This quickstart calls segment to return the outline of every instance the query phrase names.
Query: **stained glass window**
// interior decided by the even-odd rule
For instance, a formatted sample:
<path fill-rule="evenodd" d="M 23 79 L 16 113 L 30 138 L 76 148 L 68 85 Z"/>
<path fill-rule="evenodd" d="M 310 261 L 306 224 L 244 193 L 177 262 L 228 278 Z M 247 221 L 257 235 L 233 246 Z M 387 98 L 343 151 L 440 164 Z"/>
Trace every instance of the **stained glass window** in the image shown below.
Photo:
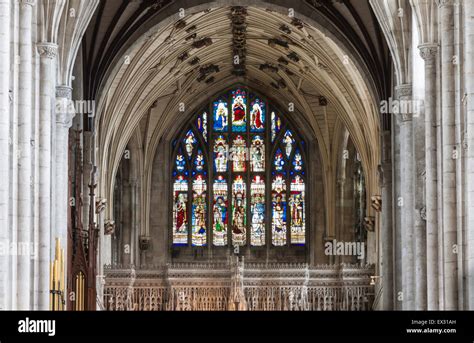
<path fill-rule="evenodd" d="M 193 183 L 193 194 L 192 217 L 192 242 L 193 246 L 206 246 L 206 212 L 207 214 L 206 207 L 206 181 L 204 180 L 202 175 L 198 175 L 195 179 Z"/>
<path fill-rule="evenodd" d="M 281 150 L 282 149 L 277 149 L 274 159 L 273 163 L 274 163 L 275 170 L 279 172 L 283 171 L 283 170 L 285 166 L 285 162 L 283 154 Z"/>
<path fill-rule="evenodd" d="M 238 89 L 232 92 L 232 132 L 246 132 L 247 114 L 247 98 L 246 93 L 243 89 Z"/>
<path fill-rule="evenodd" d="M 196 126 L 205 141 L 207 142 L 208 136 L 208 131 L 207 126 L 208 120 L 208 116 L 206 112 L 203 112 L 203 113 L 199 115 L 196 122 Z"/>
<path fill-rule="evenodd" d="M 186 134 L 185 141 L 185 145 L 187 154 L 189 158 L 191 158 L 193 154 L 194 149 L 197 142 L 197 141 L 193 132 L 191 130 Z"/>
<path fill-rule="evenodd" d="M 213 110 L 214 116 L 213 120 L 214 126 L 213 124 L 214 131 L 219 132 L 223 132 L 227 131 L 228 123 L 228 106 L 227 102 L 226 102 L 221 99 L 215 102 L 214 101 Z"/>
<path fill-rule="evenodd" d="M 281 121 L 279 116 L 273 111 L 272 110 L 271 119 L 271 139 L 272 143 L 274 142 L 278 134 L 280 133 L 281 129 Z"/>
<path fill-rule="evenodd" d="M 173 204 L 173 220 L 172 243 L 177 246 L 193 246 L 197 248 L 210 245 L 217 249 L 228 246 L 263 247 L 269 242 L 273 248 L 306 244 L 307 197 L 305 179 L 305 147 L 296 130 L 287 120 L 284 112 L 280 112 L 265 99 L 244 87 L 237 87 L 214 98 L 207 107 L 196 112 L 191 122 L 173 142 L 172 198 Z"/>
<path fill-rule="evenodd" d="M 251 246 L 261 246 L 265 245 L 265 183 L 263 178 L 259 176 L 254 176 L 251 185 Z"/>
<path fill-rule="evenodd" d="M 246 209 L 246 185 L 242 177 L 243 176 L 237 176 L 233 182 L 232 191 L 232 241 L 233 245 L 242 246 L 246 244 L 246 216 L 247 218 Z"/>
<path fill-rule="evenodd" d="M 215 246 L 223 246 L 227 245 L 227 238 L 228 216 L 228 185 L 226 181 L 223 176 L 219 176 L 215 182 L 213 188 L 214 195 L 213 210 L 213 241 Z"/>
<path fill-rule="evenodd" d="M 188 182 L 183 176 L 179 176 L 175 181 L 173 190 L 174 196 L 174 204 L 173 215 L 174 219 L 173 228 L 173 244 L 187 244 L 188 240 L 188 229 L 187 210 L 188 188 Z"/>
<path fill-rule="evenodd" d="M 264 132 L 264 128 L 266 113 L 265 103 L 259 99 L 257 98 L 251 103 L 250 118 L 251 132 Z"/>
<path fill-rule="evenodd" d="M 251 166 L 251 171 L 254 172 L 264 172 L 265 170 L 265 147 L 263 138 L 260 136 L 255 136 L 252 141 L 252 144 L 250 152 Z"/>
<path fill-rule="evenodd" d="M 186 168 L 186 162 L 184 157 L 181 151 L 177 154 L 176 159 L 176 168 L 177 172 L 184 172 Z"/>
<path fill-rule="evenodd" d="M 301 172 L 303 169 L 303 163 L 302 156 L 299 150 L 297 148 L 293 161 L 293 168 L 295 172 Z"/>
<path fill-rule="evenodd" d="M 291 185 L 291 192 L 289 202 L 291 217 L 291 244 L 305 244 L 305 185 L 304 181 L 302 177 L 298 175 L 292 180 Z"/>
<path fill-rule="evenodd" d="M 295 142 L 292 135 L 291 131 L 287 130 L 283 138 L 283 143 L 285 151 L 287 158 L 290 158 L 293 148 L 293 146 Z"/>
<path fill-rule="evenodd" d="M 277 175 L 274 179 L 272 185 L 272 241 L 273 245 L 278 246 L 282 246 L 286 245 L 287 238 L 286 207 L 286 181 L 283 175 Z"/>
<path fill-rule="evenodd" d="M 231 158 L 233 162 L 233 172 L 237 173 L 246 171 L 247 158 L 246 155 L 246 143 L 242 136 L 238 135 L 235 139 L 233 143 L 233 145 L 231 153 Z"/>
<path fill-rule="evenodd" d="M 214 157 L 215 171 L 218 173 L 223 173 L 227 172 L 228 150 L 228 146 L 224 136 L 220 135 L 216 138 L 214 145 Z"/>
<path fill-rule="evenodd" d="M 205 164 L 203 152 L 200 150 L 198 150 L 195 160 L 194 165 L 195 163 L 195 168 L 197 172 L 203 172 L 204 170 Z"/>

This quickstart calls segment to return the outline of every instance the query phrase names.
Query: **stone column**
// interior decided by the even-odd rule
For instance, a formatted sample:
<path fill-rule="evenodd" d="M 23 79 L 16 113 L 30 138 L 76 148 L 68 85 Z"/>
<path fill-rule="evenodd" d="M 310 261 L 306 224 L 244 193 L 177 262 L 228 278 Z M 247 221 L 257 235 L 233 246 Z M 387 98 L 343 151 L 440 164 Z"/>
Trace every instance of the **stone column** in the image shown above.
<path fill-rule="evenodd" d="M 463 3 L 464 13 L 464 28 L 465 40 L 464 51 L 465 55 L 464 60 L 465 81 L 466 93 L 466 119 L 467 125 L 466 129 L 467 133 L 466 138 L 467 147 L 466 156 L 466 179 L 467 183 L 466 196 L 466 211 L 467 249 L 467 268 L 468 272 L 467 279 L 467 304 L 470 311 L 474 310 L 474 24 L 474 1 L 465 0 Z"/>
<path fill-rule="evenodd" d="M 137 195 L 138 187 L 138 182 L 136 178 L 130 180 L 131 186 L 131 232 L 130 236 L 131 236 L 130 243 L 131 263 L 135 266 L 139 263 L 136 260 L 136 250 L 138 249 L 137 242 L 137 225 L 138 193 Z M 133 168 L 139 168 L 133 162 Z M 132 172 L 135 173 L 136 169 Z"/>
<path fill-rule="evenodd" d="M 132 219 L 131 217 L 132 213 L 131 209 L 133 196 L 132 195 L 132 187 L 131 180 L 126 180 L 123 185 L 122 223 L 122 232 L 121 230 L 122 237 L 121 241 L 120 252 L 122 256 L 122 263 L 124 267 L 129 267 L 131 263 L 131 231 Z"/>
<path fill-rule="evenodd" d="M 401 183 L 399 199 L 399 204 L 401 212 L 402 273 L 403 297 L 403 310 L 414 310 L 414 304 L 415 283 L 414 256 L 414 220 L 413 216 L 414 212 L 414 174 L 413 137 L 413 122 L 411 113 L 405 113 L 398 116 L 398 123 L 400 127 L 400 149 Z M 410 101 L 412 96 L 412 84 L 405 84 L 396 87 L 397 98 L 402 102 Z"/>
<path fill-rule="evenodd" d="M 33 7 L 35 4 L 35 0 L 20 0 L 20 33 L 19 37 L 20 51 L 18 117 L 18 165 L 18 191 L 17 195 L 18 205 L 18 247 L 30 247 L 32 241 L 32 208 L 33 204 L 32 187 L 33 176 L 32 169 L 32 124 L 33 120 L 32 111 L 32 56 L 33 52 L 32 39 L 32 23 Z M 17 310 L 26 310 L 31 308 L 31 296 L 30 291 L 32 286 L 31 273 L 32 269 L 30 255 L 28 251 L 23 251 L 18 253 L 17 290 Z"/>
<path fill-rule="evenodd" d="M 393 226 L 394 260 L 393 263 L 394 295 L 394 310 L 403 310 L 403 302 L 400 298 L 400 294 L 403 290 L 402 277 L 402 234 L 401 207 L 399 201 L 401 194 L 401 173 L 400 150 L 400 127 L 398 124 L 398 118 L 393 115 L 392 122 L 392 128 L 393 132 L 392 137 L 392 158 L 393 162 L 392 169 L 392 192 L 394 200 L 392 205 L 393 217 L 392 216 Z"/>
<path fill-rule="evenodd" d="M 382 185 L 381 189 L 382 193 L 382 221 L 380 238 L 382 243 L 382 272 L 383 298 L 382 300 L 383 310 L 394 310 L 394 285 L 393 270 L 394 266 L 393 259 L 394 252 L 393 239 L 393 222 L 392 217 L 393 213 L 392 208 L 392 173 L 391 150 L 391 131 L 385 131 L 382 136 L 383 144 L 382 177 Z"/>
<path fill-rule="evenodd" d="M 56 238 L 60 238 L 61 244 L 66 250 L 67 244 L 69 200 L 68 183 L 68 170 L 69 134 L 69 130 L 72 125 L 72 120 L 74 116 L 74 111 L 71 105 L 72 93 L 72 88 L 65 86 L 58 86 L 56 89 L 56 101 L 58 105 L 56 115 L 54 154 L 54 180 L 55 190 L 54 209 L 55 216 L 52 241 Z M 67 250 L 64 255 L 67 256 Z"/>
<path fill-rule="evenodd" d="M 454 251 L 454 247 L 457 242 L 457 234 L 456 219 L 457 213 L 456 208 L 456 164 L 453 155 L 456 148 L 455 143 L 455 95 L 454 72 L 454 11 L 453 0 L 439 0 L 440 12 L 441 54 L 441 76 L 442 106 L 441 113 L 442 135 L 442 189 L 443 221 L 442 225 L 443 233 L 443 252 L 444 270 L 443 274 L 444 280 L 444 310 L 457 310 L 457 256 Z"/>
<path fill-rule="evenodd" d="M 40 57 L 40 106 L 39 149 L 39 171 L 40 175 L 39 186 L 39 283 L 38 305 L 40 310 L 49 310 L 49 304 L 50 260 L 51 230 L 52 226 L 51 215 L 52 206 L 51 183 L 52 149 L 52 128 L 54 109 L 52 105 L 52 99 L 55 99 L 54 89 L 55 71 L 55 60 L 57 56 L 58 48 L 56 44 L 50 43 L 38 43 L 37 47 Z"/>
<path fill-rule="evenodd" d="M 0 244 L 9 244 L 9 228 L 11 227 L 9 223 L 9 188 L 10 174 L 9 155 L 10 145 L 9 141 L 10 135 L 10 103 L 9 99 L 10 61 L 10 0 L 0 0 L 0 161 L 4 161 L 0 165 Z M 0 254 L 0 310 L 9 310 L 8 299 L 11 295 L 9 289 L 9 265 L 11 262 L 8 254 Z"/>
<path fill-rule="evenodd" d="M 424 114 L 421 110 L 416 113 L 412 113 L 413 119 L 413 134 L 414 144 L 413 148 L 414 164 L 414 186 L 413 190 L 414 204 L 413 212 L 414 218 L 414 255 L 415 277 L 415 310 L 422 311 L 427 309 L 427 276 L 426 253 L 426 242 L 425 191 L 425 177 L 426 173 L 425 154 L 425 123 Z"/>
<path fill-rule="evenodd" d="M 98 237 L 98 245 L 99 251 L 97 255 L 97 271 L 96 280 L 97 302 L 97 309 L 101 311 L 104 307 L 103 303 L 104 295 L 104 288 L 103 286 L 105 282 L 104 272 L 103 253 L 103 240 L 105 236 L 105 213 L 106 203 L 105 199 L 96 199 L 96 212 L 98 219 L 98 228 L 99 232 Z"/>
<path fill-rule="evenodd" d="M 437 169 L 437 136 L 436 129 L 437 123 L 436 114 L 437 80 L 436 76 L 437 72 L 436 63 L 438 48 L 437 44 L 424 44 L 419 47 L 421 55 L 425 62 L 425 138 L 426 180 L 425 197 L 426 205 L 426 242 L 427 284 L 429 285 L 427 289 L 427 306 L 428 310 L 439 310 L 439 295 L 438 280 L 439 276 L 438 255 L 438 201 L 437 184 L 438 180 Z"/>

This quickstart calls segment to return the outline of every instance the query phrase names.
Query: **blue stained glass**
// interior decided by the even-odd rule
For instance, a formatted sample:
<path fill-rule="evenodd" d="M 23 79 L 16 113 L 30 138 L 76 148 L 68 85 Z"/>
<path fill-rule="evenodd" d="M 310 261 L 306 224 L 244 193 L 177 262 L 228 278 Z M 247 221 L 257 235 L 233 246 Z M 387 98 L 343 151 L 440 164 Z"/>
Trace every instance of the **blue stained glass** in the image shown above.
<path fill-rule="evenodd" d="M 283 138 L 283 143 L 285 147 L 285 153 L 288 159 L 289 158 L 290 158 L 293 148 L 295 141 L 293 137 L 292 132 L 289 130 L 287 130 Z"/>
<path fill-rule="evenodd" d="M 207 242 L 206 239 L 206 218 L 207 212 L 206 197 L 206 193 L 207 189 L 206 182 L 202 175 L 198 175 L 195 179 L 193 183 L 193 193 L 192 216 L 192 246 L 205 246 Z"/>
<path fill-rule="evenodd" d="M 208 136 L 208 128 L 207 130 L 208 124 L 208 116 L 206 112 L 203 112 L 203 113 L 199 115 L 196 121 L 196 125 L 204 140 L 205 141 L 207 142 Z"/>
<path fill-rule="evenodd" d="M 276 152 L 274 162 L 274 166 L 276 171 L 283 171 L 285 163 L 282 151 L 280 150 L 282 149 L 278 149 Z"/>
<path fill-rule="evenodd" d="M 196 144 L 197 142 L 197 140 L 192 130 L 189 130 L 186 135 L 184 140 L 185 144 L 186 152 L 187 153 L 189 158 L 191 158 Z"/>
<path fill-rule="evenodd" d="M 186 167 L 186 162 L 185 158 L 181 152 L 181 151 L 177 154 L 176 159 L 176 171 L 178 171 L 180 173 L 184 172 L 184 171 Z"/>
<path fill-rule="evenodd" d="M 282 125 L 282 123 L 280 117 L 273 111 L 271 114 L 271 139 L 272 143 L 275 142 L 276 136 L 280 133 Z"/>
<path fill-rule="evenodd" d="M 205 164 L 203 152 L 199 149 L 196 156 L 194 163 L 196 171 L 201 172 L 203 172 Z"/>
<path fill-rule="evenodd" d="M 228 127 L 228 104 L 225 100 L 219 100 L 213 103 L 213 127 L 214 131 L 219 132 L 223 132 L 227 131 Z"/>
<path fill-rule="evenodd" d="M 299 172 L 301 172 L 303 169 L 303 163 L 302 156 L 299 150 L 300 149 L 297 149 L 292 163 L 294 171 Z"/>

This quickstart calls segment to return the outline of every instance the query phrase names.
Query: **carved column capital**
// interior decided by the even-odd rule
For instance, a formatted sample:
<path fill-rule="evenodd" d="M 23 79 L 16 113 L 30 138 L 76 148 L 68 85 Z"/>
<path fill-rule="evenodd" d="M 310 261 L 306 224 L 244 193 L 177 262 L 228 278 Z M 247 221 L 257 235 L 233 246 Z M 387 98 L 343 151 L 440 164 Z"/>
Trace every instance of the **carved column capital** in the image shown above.
<path fill-rule="evenodd" d="M 109 220 L 105 222 L 104 229 L 104 235 L 113 235 L 113 234 L 115 231 L 116 226 L 115 221 L 114 221 Z"/>
<path fill-rule="evenodd" d="M 412 96 L 412 84 L 403 84 L 395 87 L 395 90 L 396 96 L 398 99 Z"/>
<path fill-rule="evenodd" d="M 437 0 L 438 6 L 438 7 L 442 8 L 440 7 L 453 6 L 454 4 L 454 0 Z"/>
<path fill-rule="evenodd" d="M 364 225 L 367 231 L 372 232 L 375 230 L 375 217 L 371 216 L 369 216 L 364 218 Z"/>
<path fill-rule="evenodd" d="M 147 236 L 140 236 L 139 240 L 140 250 L 145 251 L 149 249 L 151 242 L 151 237 Z"/>
<path fill-rule="evenodd" d="M 38 52 L 41 57 L 45 57 L 51 59 L 55 59 L 58 55 L 58 45 L 53 43 L 46 42 L 42 42 L 37 44 L 37 48 Z"/>
<path fill-rule="evenodd" d="M 371 197 L 371 207 L 377 212 L 381 212 L 382 210 L 382 196 L 380 195 L 375 195 Z"/>
<path fill-rule="evenodd" d="M 433 43 L 429 43 L 427 44 L 423 44 L 418 47 L 420 51 L 420 56 L 426 61 L 431 61 L 435 59 L 437 55 L 438 49 L 438 44 Z"/>
<path fill-rule="evenodd" d="M 99 214 L 104 211 L 107 205 L 107 200 L 105 199 L 97 199 L 96 202 L 96 213 Z"/>
<path fill-rule="evenodd" d="M 35 6 L 36 2 L 36 0 L 21 0 L 19 1 L 22 8 L 26 8 Z"/>
<path fill-rule="evenodd" d="M 57 86 L 56 89 L 56 97 L 58 98 L 62 98 L 70 100 L 72 99 L 72 88 L 68 86 Z"/>

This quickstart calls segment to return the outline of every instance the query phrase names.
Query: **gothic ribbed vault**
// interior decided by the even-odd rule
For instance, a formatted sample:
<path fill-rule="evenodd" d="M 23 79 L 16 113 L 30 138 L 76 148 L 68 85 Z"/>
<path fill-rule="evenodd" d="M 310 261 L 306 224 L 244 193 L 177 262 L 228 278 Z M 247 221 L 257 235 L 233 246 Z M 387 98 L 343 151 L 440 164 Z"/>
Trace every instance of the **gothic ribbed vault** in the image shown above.
<path fill-rule="evenodd" d="M 117 53 L 98 88 L 98 109 L 94 124 L 99 133 L 100 195 L 113 200 L 114 177 L 124 151 L 135 133 L 144 154 L 139 158 L 143 162 L 142 183 L 144 191 L 149 189 L 152 163 L 158 143 L 182 124 L 187 117 L 178 111 L 180 104 L 184 104 L 187 113 L 220 90 L 239 81 L 273 96 L 282 108 L 287 108 L 291 102 L 295 105 L 296 121 L 308 135 L 317 139 L 324 173 L 324 199 L 326 204 L 334 203 L 336 170 L 342 137 L 346 128 L 361 157 L 367 182 L 367 196 L 379 194 L 376 171 L 380 159 L 379 140 L 380 122 L 376 108 L 381 95 L 380 78 L 367 77 L 374 66 L 361 59 L 364 51 L 348 44 L 348 38 L 335 28 L 298 13 L 297 7 L 294 17 L 288 16 L 288 9 L 262 1 L 251 1 L 246 9 L 246 74 L 239 76 L 234 75 L 231 6 L 220 7 L 217 3 L 206 3 L 184 9 L 186 17 L 180 21 L 179 13 L 167 8 L 162 11 L 172 14 L 160 21 L 126 47 L 116 48 Z M 145 191 L 142 197 L 142 223 L 148 223 L 149 195 Z M 334 233 L 334 210 L 327 206 L 328 210 L 326 224 L 329 236 Z M 108 218 L 113 219 L 112 207 L 108 207 Z M 144 224 L 142 234 L 148 233 L 148 225 Z M 246 1 L 238 1 L 239 5 L 245 5 Z M 371 39 L 367 46 L 374 46 Z"/>

